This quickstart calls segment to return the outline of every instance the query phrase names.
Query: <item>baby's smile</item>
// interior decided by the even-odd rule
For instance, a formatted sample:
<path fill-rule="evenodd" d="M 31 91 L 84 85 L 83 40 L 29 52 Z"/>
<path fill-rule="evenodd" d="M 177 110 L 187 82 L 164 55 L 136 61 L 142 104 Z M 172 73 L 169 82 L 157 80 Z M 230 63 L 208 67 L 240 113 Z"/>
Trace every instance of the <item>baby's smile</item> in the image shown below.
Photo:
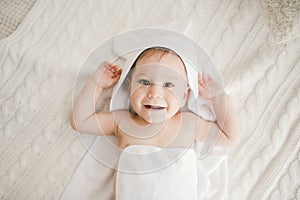
<path fill-rule="evenodd" d="M 149 110 L 162 110 L 166 109 L 166 106 L 152 105 L 144 105 L 145 108 Z"/>

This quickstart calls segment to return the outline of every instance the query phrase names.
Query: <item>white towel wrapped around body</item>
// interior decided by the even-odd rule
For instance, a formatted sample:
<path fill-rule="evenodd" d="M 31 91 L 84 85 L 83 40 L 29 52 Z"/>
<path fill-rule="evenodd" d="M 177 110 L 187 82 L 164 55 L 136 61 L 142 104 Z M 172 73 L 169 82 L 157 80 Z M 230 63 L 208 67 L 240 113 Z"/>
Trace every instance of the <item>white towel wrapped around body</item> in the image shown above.
<path fill-rule="evenodd" d="M 132 145 L 124 149 L 120 156 L 118 166 L 119 170 L 116 176 L 116 200 L 144 200 L 148 199 L 163 200 L 169 199 L 176 200 L 199 200 L 198 193 L 198 182 L 201 181 L 201 188 L 207 190 L 207 176 L 202 168 L 197 166 L 197 157 L 194 149 L 172 148 L 165 148 L 163 149 L 155 146 L 143 145 Z"/>
<path fill-rule="evenodd" d="M 183 161 L 187 161 L 192 164 L 189 167 L 193 170 L 190 175 L 195 173 L 195 169 L 193 151 L 196 151 L 197 165 L 197 194 L 198 200 L 204 199 L 207 200 L 224 199 L 227 191 L 228 183 L 227 148 L 221 147 L 216 147 L 211 151 L 210 151 L 208 156 L 203 157 L 201 153 L 204 144 L 196 140 L 191 150 L 186 151 L 187 157 L 182 157 Z M 98 161 L 91 154 L 87 154 L 83 160 L 70 183 L 61 198 L 63 200 L 67 200 L 71 199 L 78 200 L 96 200 L 100 198 L 107 200 L 116 200 L 112 197 L 113 189 L 113 176 L 114 170 L 103 165 Z M 103 152 L 103 139 L 99 136 L 91 147 L 94 156 L 100 157 Z M 120 191 L 120 182 L 117 182 L 118 187 Z M 157 148 L 148 148 L 153 151 Z M 193 182 L 194 176 L 192 179 L 187 181 Z M 183 170 L 186 163 L 183 163 Z M 171 185 L 171 180 L 167 180 Z M 124 200 L 126 198 L 126 194 L 124 194 Z M 178 178 L 181 174 L 177 174 Z M 123 157 L 120 159 L 124 161 Z M 124 178 L 123 182 L 127 180 Z M 187 193 L 185 190 L 183 194 Z M 133 150 L 132 146 L 130 150 Z M 141 151 L 143 148 L 139 148 Z M 144 192 L 143 190 L 138 192 Z M 123 198 L 119 198 L 119 199 L 123 200 Z"/>

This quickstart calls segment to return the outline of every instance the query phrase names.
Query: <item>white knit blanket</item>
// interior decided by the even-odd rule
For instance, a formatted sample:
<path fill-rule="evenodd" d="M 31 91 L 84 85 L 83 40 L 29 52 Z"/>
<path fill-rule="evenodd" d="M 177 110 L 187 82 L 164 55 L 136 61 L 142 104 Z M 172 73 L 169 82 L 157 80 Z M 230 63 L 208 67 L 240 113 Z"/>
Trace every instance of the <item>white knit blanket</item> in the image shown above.
<path fill-rule="evenodd" d="M 8 36 L 16 30 L 18 26 L 23 20 L 24 18 L 31 9 L 34 4 L 37 0 L 1 0 L 0 3 L 0 39 L 1 39 Z"/>
<path fill-rule="evenodd" d="M 80 76 L 76 77 L 82 65 L 90 52 L 104 41 L 123 31 L 139 27 L 162 25 L 175 28 L 202 45 L 212 56 L 236 105 L 239 112 L 243 129 L 243 135 L 240 144 L 230 149 L 228 160 L 229 180 L 227 199 L 300 199 L 300 105 L 300 40 L 293 28 L 293 36 L 286 40 L 284 45 L 274 45 L 274 31 L 270 29 L 270 23 L 257 0 L 243 0 L 237 1 L 221 0 L 209 1 L 181 0 L 177 1 L 169 0 L 126 0 L 122 1 L 112 0 L 38 0 L 29 14 L 13 34 L 0 41 L 0 199 L 59 199 L 79 166 L 94 138 L 89 136 L 83 136 L 85 147 L 75 132 L 71 129 L 68 120 L 72 102 L 73 86 L 76 81 L 81 86 L 93 69 L 81 69 Z M 107 182 L 96 186 L 104 190 L 112 185 L 111 176 L 103 177 Z M 287 16 L 297 16 L 291 14 L 293 10 L 286 9 Z M 103 199 L 110 199 L 109 194 L 103 194 Z M 80 91 L 74 90 L 75 96 Z"/>

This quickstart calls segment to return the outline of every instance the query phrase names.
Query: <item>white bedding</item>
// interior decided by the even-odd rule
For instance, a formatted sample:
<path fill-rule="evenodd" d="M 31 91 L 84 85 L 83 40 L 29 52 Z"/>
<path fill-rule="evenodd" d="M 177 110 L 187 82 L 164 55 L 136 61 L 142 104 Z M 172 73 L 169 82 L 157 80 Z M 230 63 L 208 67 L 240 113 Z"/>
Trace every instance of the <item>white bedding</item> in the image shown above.
<path fill-rule="evenodd" d="M 175 4 L 173 0 L 146 1 L 130 0 L 121 1 L 101 0 L 38 0 L 29 14 L 14 33 L 0 42 L 0 199 L 59 199 L 71 180 L 87 152 L 86 148 L 91 145 L 95 138 L 91 136 L 83 136 L 84 146 L 76 133 L 71 128 L 68 121 L 72 101 L 73 83 L 78 80 L 81 86 L 93 69 L 80 69 L 84 72 L 77 77 L 78 70 L 91 51 L 104 41 L 123 31 L 146 26 L 167 26 L 182 31 L 204 47 L 213 57 L 239 112 L 243 129 L 243 135 L 240 144 L 230 149 L 228 160 L 229 180 L 227 199 L 300 199 L 300 106 L 300 75 L 299 0 L 290 7 L 283 3 L 282 9 L 277 9 L 271 1 L 265 0 L 262 8 L 259 0 L 247 0 L 235 1 L 223 0 L 209 1 L 179 0 Z M 95 188 L 107 190 L 111 183 L 103 184 L 112 177 L 103 177 L 103 183 L 95 184 Z M 99 174 L 90 174 L 91 179 Z M 265 13 L 263 8 L 269 8 Z M 99 105 L 106 108 L 108 105 Z M 101 166 L 106 171 L 106 166 Z"/>

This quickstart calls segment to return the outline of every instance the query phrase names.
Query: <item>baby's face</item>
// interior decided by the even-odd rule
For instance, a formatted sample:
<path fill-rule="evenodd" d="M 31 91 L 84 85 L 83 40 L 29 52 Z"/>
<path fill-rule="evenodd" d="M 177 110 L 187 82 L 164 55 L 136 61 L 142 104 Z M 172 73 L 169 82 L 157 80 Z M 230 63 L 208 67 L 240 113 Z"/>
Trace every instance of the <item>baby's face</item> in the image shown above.
<path fill-rule="evenodd" d="M 174 116 L 185 103 L 187 98 L 188 89 L 187 78 L 184 66 L 181 60 L 176 55 L 170 54 L 165 54 L 161 59 L 155 55 L 144 58 L 136 63 L 136 66 L 132 72 L 131 78 L 130 91 L 131 106 L 136 113 L 146 121 L 150 123 L 156 123 L 164 121 Z"/>

